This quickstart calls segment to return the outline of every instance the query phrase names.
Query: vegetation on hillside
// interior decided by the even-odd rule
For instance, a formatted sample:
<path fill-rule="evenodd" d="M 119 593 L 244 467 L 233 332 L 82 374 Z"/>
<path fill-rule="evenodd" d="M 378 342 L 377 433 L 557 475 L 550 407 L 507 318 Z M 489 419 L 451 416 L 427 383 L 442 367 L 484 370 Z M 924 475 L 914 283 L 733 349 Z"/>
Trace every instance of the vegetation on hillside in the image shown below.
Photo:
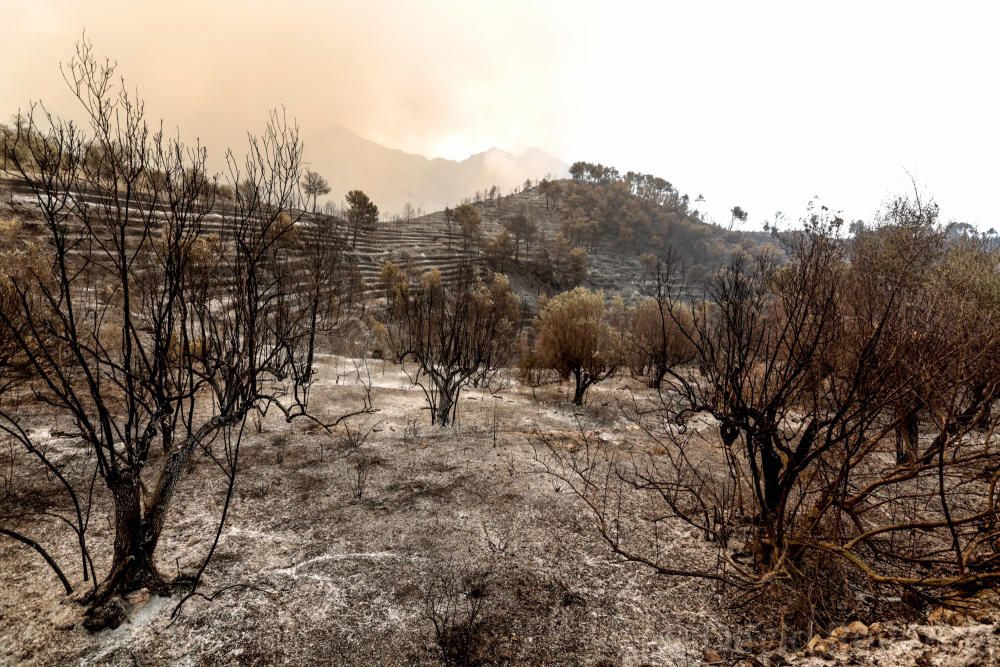
<path fill-rule="evenodd" d="M 527 274 L 556 291 L 582 285 L 613 287 L 613 291 L 631 296 L 645 287 L 658 258 L 672 253 L 689 286 L 700 287 L 732 253 L 769 251 L 779 255 L 784 251 L 772 233 L 739 231 L 703 222 L 687 195 L 682 195 L 664 178 L 629 171 L 622 174 L 612 167 L 578 161 L 571 168 L 572 179 L 530 181 L 517 191 L 505 196 L 494 187 L 461 204 L 479 211 L 482 219 L 491 221 L 494 232 L 476 237 L 463 233 L 464 248 L 477 241 L 486 261 L 496 270 Z M 746 219 L 746 212 L 739 206 L 733 208 L 733 219 Z M 453 220 L 453 211 L 447 210 L 446 219 Z"/>
<path fill-rule="evenodd" d="M 663 255 L 672 250 L 686 265 L 692 279 L 699 282 L 710 275 L 729 253 L 740 250 L 753 250 L 763 245 L 778 247 L 765 233 L 736 232 L 702 222 L 699 211 L 692 209 L 689 196 L 678 192 L 671 183 L 661 177 L 629 171 L 621 175 L 616 168 L 578 161 L 571 166 L 572 180 L 539 185 L 548 200 L 554 200 L 559 210 L 561 233 L 571 244 L 585 247 L 592 251 L 599 244 L 636 255 L 643 253 Z"/>

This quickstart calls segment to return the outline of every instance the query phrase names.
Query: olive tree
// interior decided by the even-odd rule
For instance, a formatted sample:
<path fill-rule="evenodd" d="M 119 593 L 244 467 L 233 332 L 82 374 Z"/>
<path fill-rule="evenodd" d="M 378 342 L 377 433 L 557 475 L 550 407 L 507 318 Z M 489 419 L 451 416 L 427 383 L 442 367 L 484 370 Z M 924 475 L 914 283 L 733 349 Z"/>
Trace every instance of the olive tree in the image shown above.
<path fill-rule="evenodd" d="M 516 342 L 521 320 L 521 303 L 504 275 L 496 274 L 486 281 L 466 266 L 455 281 L 445 281 L 439 270 L 433 269 L 417 279 L 412 279 L 390 262 L 384 266 L 382 273 L 387 295 L 387 305 L 381 329 L 388 348 L 399 363 L 414 361 L 418 369 L 412 379 L 424 392 L 431 414 L 431 423 L 446 426 L 453 422 L 461 389 L 474 381 L 486 385 L 509 359 Z"/>
<path fill-rule="evenodd" d="M 19 179 L 35 196 L 38 235 L 4 266 L 0 335 L 18 362 L 1 367 L 0 427 L 59 482 L 73 509 L 66 521 L 78 538 L 82 578 L 91 588 L 83 597 L 95 611 L 111 598 L 144 587 L 161 592 L 169 585 L 156 566 L 157 548 L 193 453 L 220 445 L 213 458 L 225 471 L 229 483 L 219 531 L 229 508 L 245 420 L 252 410 L 274 405 L 290 420 L 307 414 L 303 390 L 313 381 L 312 352 L 319 305 L 310 285 L 324 285 L 323 279 L 305 280 L 295 258 L 302 146 L 296 126 L 274 111 L 262 135 L 250 137 L 245 158 L 227 153 L 227 179 L 235 198 L 224 210 L 215 208 L 216 177 L 208 176 L 206 151 L 201 146 L 187 147 L 148 122 L 142 102 L 117 85 L 114 65 L 97 59 L 85 41 L 65 69 L 65 77 L 86 118 L 86 128 L 53 116 L 38 104 L 21 114 L 8 156 Z M 78 481 L 55 462 L 32 428 L 32 406 L 42 406 L 77 435 L 92 455 L 93 473 Z M 91 480 L 98 480 L 111 499 L 113 536 L 110 567 L 99 575 L 86 535 L 94 495 Z M 1 531 L 39 551 L 70 591 L 72 577 L 17 524 Z M 224 222 L 212 234 L 206 220 L 218 212 Z"/>
<path fill-rule="evenodd" d="M 580 287 L 559 294 L 547 301 L 541 308 L 536 319 L 535 355 L 541 365 L 555 370 L 565 379 L 574 378 L 573 404 L 582 406 L 587 390 L 593 385 L 613 375 L 620 367 L 623 360 L 620 329 L 612 322 L 612 310 L 608 308 L 603 292 L 595 292 Z"/>

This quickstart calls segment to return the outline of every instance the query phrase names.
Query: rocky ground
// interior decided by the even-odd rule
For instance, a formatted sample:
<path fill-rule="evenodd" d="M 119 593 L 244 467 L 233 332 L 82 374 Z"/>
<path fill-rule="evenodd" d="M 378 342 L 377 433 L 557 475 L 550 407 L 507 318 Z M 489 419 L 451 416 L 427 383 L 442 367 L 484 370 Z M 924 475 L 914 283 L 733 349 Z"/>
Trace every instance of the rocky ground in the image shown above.
<path fill-rule="evenodd" d="M 974 613 L 964 613 L 942 608 L 935 609 L 928 616 L 926 623 L 904 625 L 899 623 L 872 623 L 869 627 L 859 622 L 836 629 L 827 637 L 815 636 L 805 649 L 789 656 L 788 664 L 801 665 L 896 665 L 910 667 L 986 666 L 1000 664 L 1000 619 L 995 591 L 986 596 L 979 596 Z"/>
<path fill-rule="evenodd" d="M 115 629 L 92 634 L 83 627 L 81 606 L 67 599 L 37 554 L 8 539 L 0 542 L 0 664 L 440 664 L 441 647 L 501 664 L 684 665 L 737 663 L 749 634 L 738 629 L 714 586 L 697 580 L 660 578 L 643 567 L 618 562 L 593 530 L 583 507 L 559 482 L 541 471 L 532 442 L 533 431 L 573 431 L 579 417 L 600 429 L 611 447 L 627 433 L 612 407 L 623 384 L 609 382 L 597 388 L 580 416 L 571 411 L 565 385 L 534 390 L 515 385 L 494 396 L 477 389 L 464 393 L 455 429 L 431 429 L 422 395 L 396 366 L 373 362 L 375 414 L 354 418 L 350 424 L 371 436 L 355 450 L 342 437 L 269 418 L 247 441 L 231 516 L 200 591 L 172 618 L 178 599 L 137 594 L 128 600 L 127 621 Z M 888 624 L 834 640 L 817 639 L 807 652 L 760 655 L 753 664 L 894 664 L 911 665 L 992 664 L 998 657 L 995 617 L 936 618 L 940 624 L 915 627 Z M 194 571 L 209 547 L 225 491 L 224 479 L 207 459 L 200 459 L 184 481 L 158 553 L 161 572 L 170 575 Z M 345 359 L 329 358 L 313 403 L 332 416 L 358 403 L 361 391 L 351 378 L 354 366 Z M 12 487 L 0 506 L 4 515 L 29 499 L 39 511 L 57 511 L 62 501 L 37 467 L 18 459 Z M 16 524 L 52 550 L 68 572 L 73 571 L 72 535 L 55 520 L 34 514 Z M 679 565 L 711 556 L 696 533 L 680 525 L 670 527 L 666 556 Z M 111 530 L 106 499 L 99 497 L 89 533 L 99 568 L 106 567 Z M 64 457 L 85 455 L 63 426 L 39 414 L 35 428 Z M 369 474 L 359 495 L 359 466 Z"/>

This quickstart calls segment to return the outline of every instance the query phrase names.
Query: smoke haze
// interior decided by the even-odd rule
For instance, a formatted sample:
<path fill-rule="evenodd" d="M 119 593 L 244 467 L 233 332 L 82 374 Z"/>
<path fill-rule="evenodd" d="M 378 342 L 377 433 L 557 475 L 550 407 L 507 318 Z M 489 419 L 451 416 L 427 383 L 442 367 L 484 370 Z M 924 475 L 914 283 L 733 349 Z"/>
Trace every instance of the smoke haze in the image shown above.
<path fill-rule="evenodd" d="M 992 34 L 996 10 L 980 4 L 844 3 L 823 7 L 794 3 L 661 3 L 405 1 L 353 2 L 174 1 L 169 3 L 54 0 L 6 0 L 0 34 L 0 112 L 11 115 L 30 99 L 43 99 L 58 111 L 72 110 L 58 71 L 84 28 L 99 53 L 115 57 L 128 80 L 147 100 L 150 114 L 207 143 L 214 154 L 242 143 L 245 131 L 261 127 L 268 108 L 282 105 L 300 122 L 308 159 L 319 165 L 352 157 L 311 154 L 309 141 L 340 125 L 382 145 L 432 157 L 461 159 L 496 146 L 518 154 L 535 145 L 568 162 L 583 159 L 661 175 L 692 196 L 704 194 L 710 214 L 725 220 L 727 208 L 740 203 L 757 225 L 780 209 L 793 220 L 815 194 L 850 218 L 869 216 L 884 198 L 910 186 L 908 173 L 942 204 L 943 215 L 992 227 L 992 186 L 998 179 L 1000 94 L 993 83 L 1000 47 Z"/>

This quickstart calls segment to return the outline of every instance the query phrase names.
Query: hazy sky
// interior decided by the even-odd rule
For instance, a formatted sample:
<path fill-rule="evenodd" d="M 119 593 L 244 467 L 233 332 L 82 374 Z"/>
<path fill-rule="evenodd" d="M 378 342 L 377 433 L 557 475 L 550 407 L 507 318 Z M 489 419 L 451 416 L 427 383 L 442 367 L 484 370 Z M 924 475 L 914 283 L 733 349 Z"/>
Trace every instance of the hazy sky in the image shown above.
<path fill-rule="evenodd" d="M 1000 177 L 1000 71 L 999 11 L 989 2 L 688 2 L 372 1 L 364 2 L 190 0 L 0 0 L 0 113 L 10 115 L 29 100 L 41 98 L 57 110 L 70 109 L 58 70 L 84 28 L 99 53 L 115 57 L 128 80 L 147 100 L 147 109 L 189 137 L 199 136 L 217 153 L 263 123 L 267 108 L 283 104 L 300 121 L 308 152 L 308 136 L 339 124 L 383 144 L 431 156 L 462 158 L 495 145 L 516 152 L 536 145 L 568 161 L 583 159 L 659 174 L 693 197 L 703 194 L 716 218 L 736 203 L 749 210 L 756 224 L 780 210 L 797 219 L 813 195 L 852 218 L 869 216 L 885 197 L 908 188 L 908 171 L 925 193 L 935 195 L 946 217 L 998 228 L 992 198 Z"/>

